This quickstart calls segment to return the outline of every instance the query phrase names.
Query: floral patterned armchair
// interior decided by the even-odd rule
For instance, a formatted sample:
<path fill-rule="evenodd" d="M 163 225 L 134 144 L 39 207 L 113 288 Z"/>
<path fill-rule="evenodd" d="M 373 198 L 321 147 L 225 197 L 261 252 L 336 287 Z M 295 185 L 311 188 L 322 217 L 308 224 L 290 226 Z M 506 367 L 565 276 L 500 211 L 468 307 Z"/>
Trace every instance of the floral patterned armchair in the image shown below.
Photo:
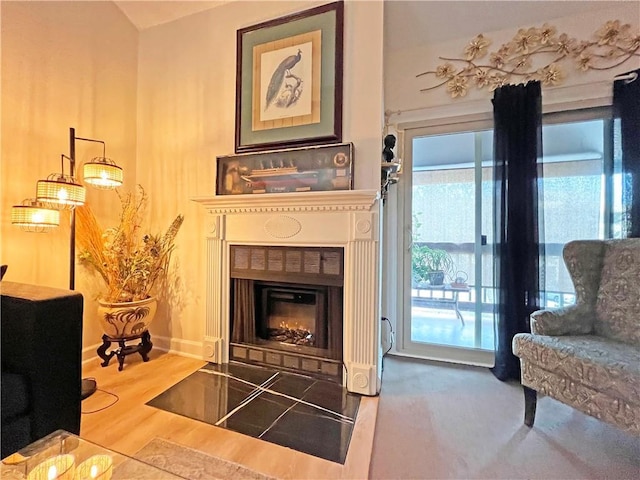
<path fill-rule="evenodd" d="M 522 333 L 513 338 L 513 353 L 521 359 L 521 381 L 524 388 L 525 406 L 525 424 L 532 427 L 535 416 L 537 392 L 547 395 L 588 414 L 640 436 L 640 239 L 599 241 L 574 241 L 565 245 L 563 253 L 565 263 L 573 281 L 576 292 L 576 304 L 565 308 L 537 311 L 531 315 L 531 334 Z"/>

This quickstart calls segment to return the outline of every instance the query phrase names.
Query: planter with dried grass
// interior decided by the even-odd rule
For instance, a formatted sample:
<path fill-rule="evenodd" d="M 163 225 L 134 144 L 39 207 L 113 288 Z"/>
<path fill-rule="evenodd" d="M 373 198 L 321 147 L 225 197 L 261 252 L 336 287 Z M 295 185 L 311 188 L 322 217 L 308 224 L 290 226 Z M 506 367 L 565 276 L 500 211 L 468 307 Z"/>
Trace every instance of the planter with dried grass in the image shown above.
<path fill-rule="evenodd" d="M 120 195 L 122 209 L 118 226 L 104 229 L 100 226 L 88 204 L 76 209 L 76 222 L 77 226 L 76 241 L 80 248 L 79 257 L 80 263 L 91 271 L 98 273 L 105 283 L 106 288 L 99 298 L 101 307 L 113 304 L 123 304 L 150 299 L 154 289 L 166 278 L 172 253 L 175 247 L 174 241 L 183 221 L 183 215 L 177 216 L 163 235 L 146 234 L 141 233 L 143 215 L 147 200 L 144 190 L 140 185 L 137 192 Z M 108 311 L 100 310 L 100 319 L 107 334 L 113 337 L 122 337 L 138 334 L 147 329 L 150 322 L 149 313 L 155 312 L 155 300 L 152 307 L 144 306 L 150 302 L 136 303 L 135 307 L 118 314 Z"/>

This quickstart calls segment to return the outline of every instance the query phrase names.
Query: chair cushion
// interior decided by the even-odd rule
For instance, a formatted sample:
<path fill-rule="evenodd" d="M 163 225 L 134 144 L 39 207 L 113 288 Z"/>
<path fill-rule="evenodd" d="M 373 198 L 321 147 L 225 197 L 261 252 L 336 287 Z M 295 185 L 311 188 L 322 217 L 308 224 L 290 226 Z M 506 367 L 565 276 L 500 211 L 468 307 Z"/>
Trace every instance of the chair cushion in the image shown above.
<path fill-rule="evenodd" d="M 634 404 L 640 404 L 640 350 L 632 346 L 610 339 L 593 335 L 563 336 L 558 337 L 526 334 L 519 334 L 514 337 L 513 346 L 514 354 L 522 359 L 533 363 L 545 370 L 581 383 L 595 390 L 609 395 L 615 398 L 622 398 Z"/>
<path fill-rule="evenodd" d="M 594 324 L 594 329 L 596 334 L 634 345 L 640 346 L 640 239 L 626 239 L 607 243 L 604 255 L 601 279 L 596 304 L 596 320 Z"/>
<path fill-rule="evenodd" d="M 22 375 L 12 373 L 2 372 L 0 384 L 1 406 L 1 416 L 3 427 L 6 419 L 18 416 L 26 413 L 29 409 L 30 404 L 29 399 L 29 392 L 26 378 Z"/>

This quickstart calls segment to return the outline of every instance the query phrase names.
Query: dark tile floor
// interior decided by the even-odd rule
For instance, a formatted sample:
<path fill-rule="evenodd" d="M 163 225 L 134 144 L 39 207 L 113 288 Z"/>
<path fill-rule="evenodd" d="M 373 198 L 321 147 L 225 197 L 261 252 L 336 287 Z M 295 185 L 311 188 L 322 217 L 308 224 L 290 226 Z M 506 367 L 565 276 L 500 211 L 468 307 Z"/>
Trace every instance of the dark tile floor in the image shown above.
<path fill-rule="evenodd" d="M 350 394 L 342 387 L 334 383 L 266 368 L 234 363 L 223 365 L 208 364 L 150 401 L 148 405 L 258 438 L 332 461 L 344 464 L 360 399 L 358 395 Z"/>

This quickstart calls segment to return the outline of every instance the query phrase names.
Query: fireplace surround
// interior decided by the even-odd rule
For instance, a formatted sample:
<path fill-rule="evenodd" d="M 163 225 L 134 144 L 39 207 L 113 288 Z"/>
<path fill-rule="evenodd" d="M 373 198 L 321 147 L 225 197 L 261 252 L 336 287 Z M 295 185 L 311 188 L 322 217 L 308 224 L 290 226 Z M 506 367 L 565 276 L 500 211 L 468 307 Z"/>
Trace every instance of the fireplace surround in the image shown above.
<path fill-rule="evenodd" d="M 365 395 L 374 395 L 379 392 L 381 372 L 380 315 L 380 216 L 379 193 L 373 189 L 329 192 L 301 192 L 285 194 L 273 194 L 195 197 L 191 199 L 203 205 L 207 212 L 205 231 L 207 251 L 206 312 L 203 345 L 203 359 L 215 363 L 228 363 L 233 356 L 230 320 L 232 313 L 232 274 L 231 246 L 300 247 L 333 247 L 343 250 L 342 349 L 340 374 L 348 391 Z M 263 281 L 281 282 L 276 276 L 267 275 Z"/>

